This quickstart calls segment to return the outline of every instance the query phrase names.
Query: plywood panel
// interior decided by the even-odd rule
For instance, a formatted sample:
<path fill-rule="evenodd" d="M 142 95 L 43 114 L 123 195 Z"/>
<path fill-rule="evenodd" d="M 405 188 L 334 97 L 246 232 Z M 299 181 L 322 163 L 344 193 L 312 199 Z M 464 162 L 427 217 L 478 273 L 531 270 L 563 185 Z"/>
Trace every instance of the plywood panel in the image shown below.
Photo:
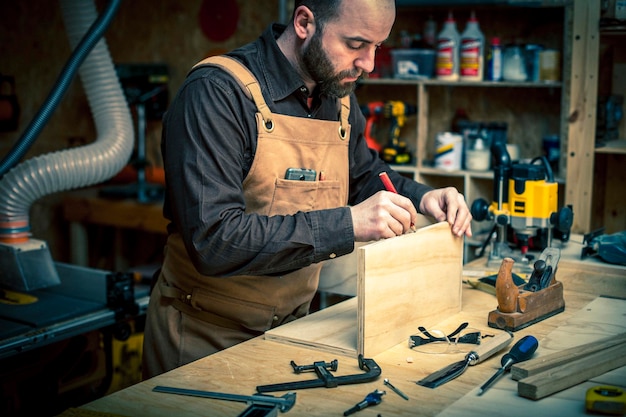
<path fill-rule="evenodd" d="M 358 255 L 358 310 L 359 330 L 358 351 L 368 357 L 373 356 L 390 348 L 414 333 L 418 326 L 428 327 L 437 323 L 444 317 L 455 314 L 461 310 L 462 240 L 452 235 L 449 224 L 442 222 L 396 238 L 377 242 L 360 248 Z"/>
<path fill-rule="evenodd" d="M 463 240 L 453 235 L 448 224 L 444 222 L 421 228 L 416 232 L 366 245 L 358 249 L 357 297 L 343 302 L 272 330 L 265 333 L 265 339 L 292 344 L 298 344 L 326 351 L 351 355 L 361 354 L 372 357 L 405 340 L 419 326 L 430 326 L 461 310 Z"/>
<path fill-rule="evenodd" d="M 265 339 L 290 344 L 305 346 L 332 353 L 356 356 L 356 350 L 357 330 L 356 326 L 357 318 L 357 298 L 352 298 L 290 323 L 280 326 L 265 333 Z"/>

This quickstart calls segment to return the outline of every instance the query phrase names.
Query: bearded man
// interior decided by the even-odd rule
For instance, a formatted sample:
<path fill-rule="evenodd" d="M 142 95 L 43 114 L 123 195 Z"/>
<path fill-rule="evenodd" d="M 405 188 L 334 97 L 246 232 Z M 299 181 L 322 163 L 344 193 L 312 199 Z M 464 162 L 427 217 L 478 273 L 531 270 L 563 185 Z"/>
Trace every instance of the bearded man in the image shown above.
<path fill-rule="evenodd" d="M 297 0 L 289 25 L 272 24 L 257 40 L 220 57 L 207 58 L 193 67 L 163 119 L 162 152 L 166 177 L 164 216 L 170 220 L 164 261 L 154 285 L 147 314 L 143 356 L 144 378 L 151 377 L 257 336 L 274 327 L 306 315 L 317 289 L 322 262 L 351 253 L 355 243 L 389 238 L 408 232 L 420 213 L 451 224 L 453 234 L 471 236 L 471 215 L 463 197 L 455 188 L 433 189 L 397 174 L 367 146 L 364 136 L 365 121 L 354 92 L 358 78 L 374 70 L 375 51 L 389 37 L 395 18 L 395 0 Z M 387 171 L 398 192 L 385 191 L 378 174 Z"/>

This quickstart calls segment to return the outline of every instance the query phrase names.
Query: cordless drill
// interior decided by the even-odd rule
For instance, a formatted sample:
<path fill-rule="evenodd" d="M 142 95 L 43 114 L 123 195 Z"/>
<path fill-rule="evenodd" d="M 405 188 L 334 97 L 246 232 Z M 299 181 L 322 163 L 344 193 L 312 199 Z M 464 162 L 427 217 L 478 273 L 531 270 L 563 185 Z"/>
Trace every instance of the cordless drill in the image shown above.
<path fill-rule="evenodd" d="M 374 150 L 380 153 L 383 149 L 382 145 L 378 143 L 373 135 L 373 131 L 375 124 L 381 120 L 383 116 L 383 112 L 385 107 L 385 103 L 381 101 L 373 102 L 360 106 L 362 112 L 366 119 L 366 125 L 364 134 L 366 142 L 369 148 Z"/>
<path fill-rule="evenodd" d="M 412 115 L 416 114 L 416 107 L 405 103 L 401 101 L 386 101 L 384 108 L 384 116 L 391 121 L 390 131 L 388 144 L 382 149 L 381 154 L 382 159 L 389 163 L 396 164 L 406 164 L 411 163 L 412 156 L 407 147 L 406 142 L 400 139 L 400 132 L 406 121 L 406 117 Z"/>

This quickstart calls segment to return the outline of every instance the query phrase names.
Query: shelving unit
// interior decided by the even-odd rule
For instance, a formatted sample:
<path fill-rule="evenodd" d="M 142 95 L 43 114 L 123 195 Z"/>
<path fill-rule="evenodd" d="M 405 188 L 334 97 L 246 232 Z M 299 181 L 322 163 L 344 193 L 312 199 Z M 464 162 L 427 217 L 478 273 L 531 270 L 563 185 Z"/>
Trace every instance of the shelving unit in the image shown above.
<path fill-rule="evenodd" d="M 367 91 L 369 87 L 384 87 L 385 94 L 393 97 L 406 96 L 407 101 L 417 103 L 417 114 L 413 117 L 407 117 L 410 121 L 403 132 L 402 136 L 415 156 L 413 163 L 406 165 L 392 165 L 395 170 L 409 175 L 418 181 L 423 182 L 435 187 L 454 186 L 464 193 L 469 202 L 481 197 L 489 199 L 492 195 L 492 183 L 493 173 L 489 171 L 475 171 L 465 170 L 447 171 L 435 168 L 432 163 L 434 158 L 434 138 L 435 132 L 429 127 L 430 105 L 430 90 L 437 88 L 448 89 L 453 96 L 454 90 L 461 88 L 514 90 L 508 94 L 514 94 L 516 89 L 541 89 L 547 94 L 553 94 L 555 90 L 561 90 L 562 82 L 495 82 L 491 81 L 469 82 L 464 81 L 452 82 L 433 79 L 421 80 L 386 79 L 369 79 L 364 81 L 359 96 L 369 96 L 373 92 Z M 537 146 L 527 146 L 527 158 L 541 151 Z M 374 96 L 380 94 L 373 91 Z M 561 183 L 565 182 L 560 178 Z"/>
<path fill-rule="evenodd" d="M 370 101 L 401 100 L 417 105 L 417 116 L 408 118 L 401 136 L 417 156 L 412 164 L 393 166 L 396 170 L 435 187 L 454 186 L 464 193 L 469 204 L 480 197 L 490 200 L 493 193 L 492 172 L 455 171 L 451 172 L 435 169 L 431 164 L 434 154 L 434 138 L 437 132 L 450 131 L 452 117 L 458 105 L 464 105 L 472 121 L 503 121 L 508 123 L 508 142 L 519 145 L 522 159 L 543 155 L 542 136 L 556 133 L 560 139 L 560 158 L 557 179 L 559 183 L 559 204 L 572 206 L 574 213 L 573 233 L 587 233 L 594 229 L 592 220 L 596 215 L 592 206 L 592 195 L 602 189 L 594 180 L 594 157 L 605 153 L 621 155 L 626 152 L 621 141 L 614 143 L 612 147 L 594 149 L 598 74 L 598 23 L 600 15 L 600 3 L 583 0 L 526 2 L 528 1 L 447 1 L 436 6 L 430 1 L 398 1 L 398 19 L 394 28 L 394 33 L 413 26 L 418 33 L 429 15 L 437 14 L 436 19 L 440 24 L 448 10 L 453 10 L 461 33 L 470 10 L 475 10 L 487 42 L 493 35 L 521 42 L 538 43 L 561 51 L 562 65 L 561 83 L 525 82 L 445 82 L 434 79 L 422 80 L 405 80 L 386 78 L 365 80 L 356 92 L 362 105 Z"/>
<path fill-rule="evenodd" d="M 594 156 L 593 222 L 591 224 L 592 231 L 603 227 L 606 233 L 613 233 L 619 231 L 626 230 L 626 197 L 623 191 L 626 180 L 626 127 L 626 121 L 623 117 L 618 126 L 618 135 L 608 138 L 597 138 Z M 604 96 L 619 95 L 626 98 L 626 51 L 623 46 L 626 39 L 626 23 L 620 26 L 600 27 L 598 53 L 599 57 L 598 82 L 598 97 Z M 626 109 L 622 103 L 622 111 Z"/>

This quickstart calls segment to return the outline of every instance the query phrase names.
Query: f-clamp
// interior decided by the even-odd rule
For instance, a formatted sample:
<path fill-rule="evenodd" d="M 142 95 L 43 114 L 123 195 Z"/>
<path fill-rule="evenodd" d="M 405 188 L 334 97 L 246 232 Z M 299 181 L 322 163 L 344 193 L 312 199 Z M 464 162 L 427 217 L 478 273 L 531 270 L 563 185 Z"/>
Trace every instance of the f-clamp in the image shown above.
<path fill-rule="evenodd" d="M 336 377 L 329 371 L 336 371 L 338 367 L 338 362 L 336 359 L 330 362 L 321 361 L 315 362 L 311 365 L 298 365 L 292 360 L 291 365 L 295 373 L 300 373 L 308 371 L 313 371 L 317 374 L 318 378 L 313 380 L 299 381 L 257 386 L 256 388 L 257 392 L 262 393 L 281 391 L 290 391 L 294 390 L 320 387 L 333 388 L 342 385 L 356 384 L 373 381 L 379 377 L 381 373 L 381 369 L 374 360 L 365 358 L 360 354 L 358 357 L 358 364 L 360 369 L 365 371 L 364 373 L 340 376 Z"/>

